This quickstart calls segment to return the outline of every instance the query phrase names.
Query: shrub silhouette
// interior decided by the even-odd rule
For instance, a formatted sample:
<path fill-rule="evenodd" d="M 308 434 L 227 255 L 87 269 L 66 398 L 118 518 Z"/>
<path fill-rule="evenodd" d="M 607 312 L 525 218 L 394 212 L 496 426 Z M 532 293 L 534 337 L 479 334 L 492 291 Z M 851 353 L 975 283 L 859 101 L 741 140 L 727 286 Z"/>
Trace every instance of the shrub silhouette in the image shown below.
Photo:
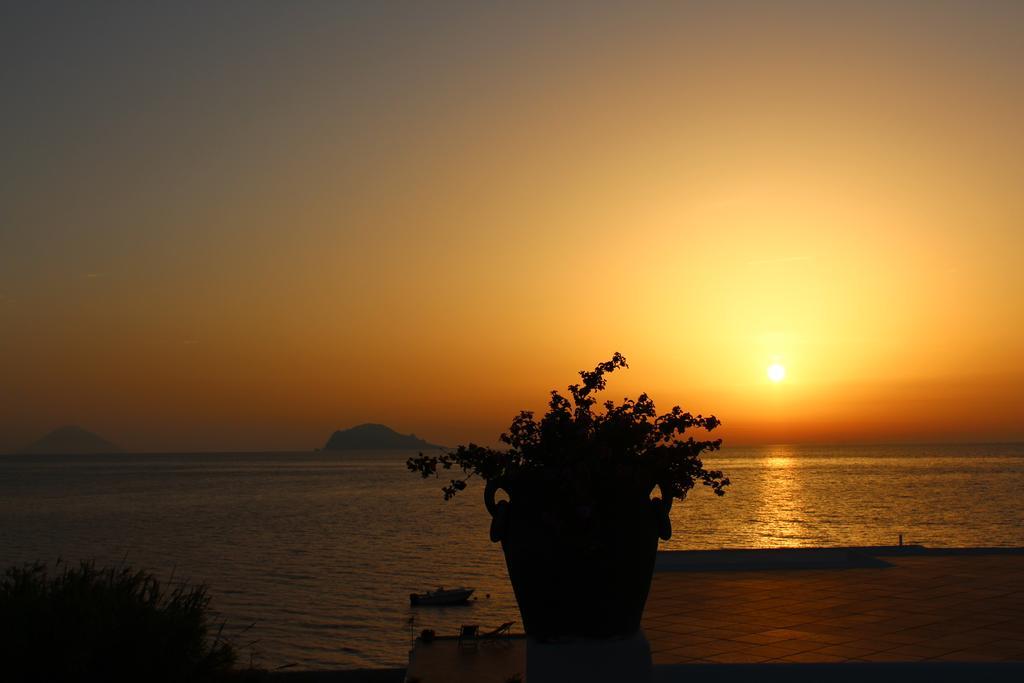
<path fill-rule="evenodd" d="M 129 680 L 166 682 L 213 680 L 230 669 L 235 660 L 234 648 L 218 633 L 211 634 L 210 599 L 205 586 L 181 584 L 168 588 L 151 574 L 126 567 L 98 569 L 89 561 L 75 566 L 64 566 L 52 577 L 43 564 L 38 563 L 8 568 L 0 579 L 0 660 L 5 681 Z"/>
<path fill-rule="evenodd" d="M 606 388 L 607 374 L 628 366 L 625 358 L 617 351 L 610 360 L 598 364 L 593 371 L 580 371 L 582 383 L 568 386 L 571 400 L 552 390 L 546 414 L 538 421 L 531 411 L 524 411 L 514 418 L 510 427 L 499 439 L 510 448 L 498 450 L 471 444 L 458 446 L 455 451 L 435 456 L 422 454 L 407 461 L 408 468 L 426 478 L 454 468 L 463 472 L 442 488 L 446 501 L 467 487 L 467 481 L 476 475 L 489 482 L 514 480 L 544 472 L 544 479 L 556 487 L 552 494 L 577 504 L 614 495 L 648 494 L 659 485 L 667 507 L 673 499 L 683 500 L 698 480 L 721 496 L 729 482 L 721 471 L 705 469 L 700 454 L 720 449 L 721 440 L 697 440 L 683 437 L 685 431 L 695 428 L 711 431 L 721 424 L 715 416 L 693 415 L 677 406 L 659 416 L 651 399 L 644 393 L 634 400 L 626 397 L 620 405 L 610 400 L 603 403 L 604 412 L 595 412 L 596 394 Z"/>

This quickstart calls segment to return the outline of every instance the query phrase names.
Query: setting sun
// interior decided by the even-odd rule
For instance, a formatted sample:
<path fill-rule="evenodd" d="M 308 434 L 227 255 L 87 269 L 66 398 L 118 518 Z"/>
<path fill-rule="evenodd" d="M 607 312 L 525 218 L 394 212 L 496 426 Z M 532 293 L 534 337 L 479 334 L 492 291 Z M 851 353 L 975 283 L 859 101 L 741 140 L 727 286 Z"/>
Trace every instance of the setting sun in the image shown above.
<path fill-rule="evenodd" d="M 784 379 L 786 372 L 784 366 L 778 363 L 774 363 L 767 368 L 767 374 L 769 379 L 773 382 L 779 382 Z"/>

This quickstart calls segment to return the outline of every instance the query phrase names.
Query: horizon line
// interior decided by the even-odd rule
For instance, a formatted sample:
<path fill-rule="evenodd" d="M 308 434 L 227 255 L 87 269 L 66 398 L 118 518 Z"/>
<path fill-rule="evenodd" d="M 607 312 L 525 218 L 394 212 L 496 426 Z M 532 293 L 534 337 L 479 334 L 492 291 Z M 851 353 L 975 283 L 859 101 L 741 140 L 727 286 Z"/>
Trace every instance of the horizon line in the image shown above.
<path fill-rule="evenodd" d="M 400 451 L 451 450 L 455 447 L 441 446 L 435 449 L 413 448 L 397 448 L 329 449 L 322 447 L 257 450 L 246 449 L 178 450 L 136 450 L 123 448 L 119 451 L 88 453 L 30 453 L 22 451 L 1 451 L 0 456 L 49 456 L 72 455 L 76 456 L 103 455 L 117 456 L 122 455 L 196 455 L 247 454 L 256 455 L 302 453 L 336 453 L 378 451 Z M 876 447 L 909 446 L 921 447 L 938 446 L 1024 446 L 1024 439 L 1012 440 L 979 441 L 975 440 L 959 441 L 876 441 L 831 443 L 827 442 L 779 442 L 745 443 L 731 445 L 723 444 L 719 451 L 723 451 L 729 448 L 815 447 Z"/>

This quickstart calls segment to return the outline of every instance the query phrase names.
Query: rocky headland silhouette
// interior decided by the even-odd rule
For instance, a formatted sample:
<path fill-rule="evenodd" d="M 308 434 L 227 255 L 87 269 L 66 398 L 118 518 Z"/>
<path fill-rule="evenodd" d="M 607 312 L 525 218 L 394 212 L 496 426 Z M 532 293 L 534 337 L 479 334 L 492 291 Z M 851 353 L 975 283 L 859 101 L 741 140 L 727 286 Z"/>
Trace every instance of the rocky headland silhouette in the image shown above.
<path fill-rule="evenodd" d="M 445 447 L 429 443 L 413 434 L 401 434 L 389 427 L 382 424 L 366 423 L 348 429 L 335 431 L 325 444 L 324 450 L 338 451 L 353 450 L 396 450 L 407 449 L 411 450 L 440 449 Z"/>

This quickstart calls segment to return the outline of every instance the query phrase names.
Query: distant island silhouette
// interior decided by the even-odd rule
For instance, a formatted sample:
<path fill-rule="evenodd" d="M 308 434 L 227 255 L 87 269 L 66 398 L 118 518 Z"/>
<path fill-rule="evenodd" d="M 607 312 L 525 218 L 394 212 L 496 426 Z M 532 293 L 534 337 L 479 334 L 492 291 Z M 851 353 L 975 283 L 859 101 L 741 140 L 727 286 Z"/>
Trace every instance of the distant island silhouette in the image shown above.
<path fill-rule="evenodd" d="M 426 442 L 412 434 L 401 434 L 387 426 L 380 424 L 366 423 L 348 429 L 335 431 L 324 446 L 324 450 L 340 451 L 345 450 L 360 450 L 441 449 L 445 447 Z"/>
<path fill-rule="evenodd" d="M 121 448 L 109 441 L 78 426 L 70 425 L 58 428 L 17 452 L 28 454 L 74 455 L 117 453 L 123 452 Z"/>

